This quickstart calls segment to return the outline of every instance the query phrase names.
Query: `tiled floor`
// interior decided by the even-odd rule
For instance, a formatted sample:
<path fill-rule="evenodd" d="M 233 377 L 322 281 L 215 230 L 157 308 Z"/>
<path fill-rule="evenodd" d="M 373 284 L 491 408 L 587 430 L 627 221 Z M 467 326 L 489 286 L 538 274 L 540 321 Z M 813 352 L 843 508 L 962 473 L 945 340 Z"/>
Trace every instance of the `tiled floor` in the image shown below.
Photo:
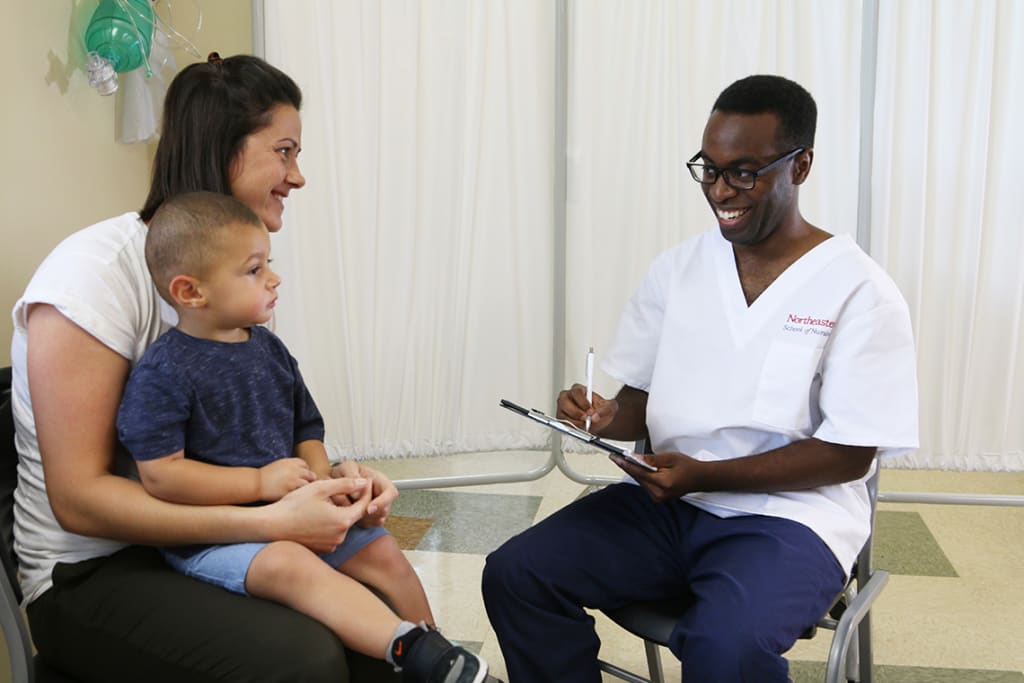
<path fill-rule="evenodd" d="M 878 510 L 875 563 L 893 574 L 874 611 L 876 681 L 883 683 L 1024 683 L 1024 585 L 1018 576 L 1024 564 L 1024 508 L 881 503 Z M 578 496 L 586 487 L 555 471 L 534 482 L 440 489 L 404 489 L 398 501 L 392 526 L 422 577 L 440 622 L 451 637 L 480 647 L 497 677 L 505 677 L 503 661 L 483 611 L 478 587 L 483 556 L 500 542 Z M 423 459 L 390 460 L 373 463 L 396 480 L 434 476 L 527 471 L 545 461 L 544 453 L 508 453 Z M 882 491 L 927 491 L 1024 495 L 1024 474 L 954 473 L 884 470 L 881 481 Z M 642 643 L 598 615 L 603 657 L 634 670 L 644 671 Z M 814 640 L 799 642 L 789 655 L 794 683 L 821 681 L 831 633 L 823 631 Z M 618 471 L 598 455 L 572 455 L 569 462 L 581 473 L 616 476 Z M 666 651 L 663 655 L 670 680 L 678 680 L 678 665 Z"/>

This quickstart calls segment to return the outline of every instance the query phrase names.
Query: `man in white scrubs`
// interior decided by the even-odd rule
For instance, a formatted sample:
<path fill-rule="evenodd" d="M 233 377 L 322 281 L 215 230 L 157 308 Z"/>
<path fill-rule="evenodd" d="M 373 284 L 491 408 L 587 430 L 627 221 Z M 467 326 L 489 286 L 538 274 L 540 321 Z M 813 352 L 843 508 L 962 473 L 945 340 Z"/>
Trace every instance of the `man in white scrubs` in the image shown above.
<path fill-rule="evenodd" d="M 718 222 L 716 227 L 661 254 L 628 304 L 603 369 L 624 384 L 615 398 L 592 397 L 578 384 L 558 395 L 558 417 L 582 424 L 589 415 L 592 431 L 615 440 L 651 439 L 653 473 L 612 456 L 631 479 L 579 499 L 508 542 L 488 557 L 483 582 L 485 602 L 505 659 L 511 683 L 598 683 L 598 638 L 584 608 L 613 608 L 636 601 L 685 598 L 690 606 L 674 629 L 669 647 L 681 661 L 684 681 L 786 683 L 789 669 L 783 654 L 822 616 L 841 587 L 870 531 L 870 505 L 865 483 L 879 457 L 917 448 L 917 397 L 914 346 L 907 304 L 890 278 L 848 237 L 831 235 L 802 218 L 797 193 L 812 168 L 816 107 L 813 98 L 798 84 L 777 76 L 750 76 L 729 86 L 717 99 L 690 167 Z"/>

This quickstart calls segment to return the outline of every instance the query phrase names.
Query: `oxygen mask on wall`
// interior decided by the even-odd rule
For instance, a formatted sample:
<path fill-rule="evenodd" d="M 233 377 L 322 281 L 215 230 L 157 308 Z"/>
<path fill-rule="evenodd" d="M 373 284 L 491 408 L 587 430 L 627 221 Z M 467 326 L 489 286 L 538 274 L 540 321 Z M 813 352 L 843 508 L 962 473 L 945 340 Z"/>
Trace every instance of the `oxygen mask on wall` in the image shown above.
<path fill-rule="evenodd" d="M 149 61 L 154 32 L 154 14 L 149 0 L 100 0 L 99 5 L 91 17 L 85 32 L 85 42 L 89 60 L 88 65 L 89 83 L 102 95 L 110 95 L 118 89 L 118 73 L 129 72 L 145 66 L 147 78 L 152 72 Z"/>
<path fill-rule="evenodd" d="M 83 37 L 88 58 L 86 66 L 89 83 L 101 95 L 110 95 L 120 90 L 123 96 L 119 98 L 120 115 L 117 125 L 117 140 L 123 143 L 150 142 L 158 136 L 160 115 L 167 87 L 177 70 L 173 49 L 180 48 L 200 59 L 200 53 L 190 39 L 174 29 L 171 18 L 172 0 L 98 0 L 98 4 L 85 29 Z M 194 0 L 195 34 L 201 30 L 202 15 L 198 0 Z"/>

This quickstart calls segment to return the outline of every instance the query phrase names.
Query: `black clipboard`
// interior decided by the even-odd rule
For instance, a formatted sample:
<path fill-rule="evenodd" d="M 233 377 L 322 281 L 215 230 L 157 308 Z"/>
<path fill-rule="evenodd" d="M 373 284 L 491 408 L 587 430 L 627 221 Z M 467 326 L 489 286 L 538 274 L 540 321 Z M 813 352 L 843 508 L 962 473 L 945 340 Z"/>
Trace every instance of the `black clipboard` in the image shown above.
<path fill-rule="evenodd" d="M 528 409 L 505 399 L 500 399 L 500 406 L 557 431 L 616 455 L 648 471 L 655 472 L 659 469 L 638 457 L 629 449 L 603 440 L 597 436 L 578 427 L 566 421 L 555 419 L 535 409 Z"/>

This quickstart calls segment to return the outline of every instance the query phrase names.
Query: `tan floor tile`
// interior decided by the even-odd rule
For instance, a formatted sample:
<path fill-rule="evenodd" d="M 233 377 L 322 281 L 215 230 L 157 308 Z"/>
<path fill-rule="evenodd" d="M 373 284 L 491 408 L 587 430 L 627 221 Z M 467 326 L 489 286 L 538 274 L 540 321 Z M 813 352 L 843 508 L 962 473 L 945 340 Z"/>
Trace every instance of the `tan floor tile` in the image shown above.
<path fill-rule="evenodd" d="M 396 540 L 400 548 L 407 550 L 415 549 L 420 543 L 433 524 L 433 519 L 428 519 L 390 514 L 387 519 L 385 526 L 387 530 Z"/>
<path fill-rule="evenodd" d="M 480 587 L 480 579 L 484 562 L 484 556 L 418 551 L 406 551 L 406 555 L 417 572 L 423 584 L 436 620 L 446 635 L 456 640 L 483 641 L 490 629 L 483 605 Z"/>

